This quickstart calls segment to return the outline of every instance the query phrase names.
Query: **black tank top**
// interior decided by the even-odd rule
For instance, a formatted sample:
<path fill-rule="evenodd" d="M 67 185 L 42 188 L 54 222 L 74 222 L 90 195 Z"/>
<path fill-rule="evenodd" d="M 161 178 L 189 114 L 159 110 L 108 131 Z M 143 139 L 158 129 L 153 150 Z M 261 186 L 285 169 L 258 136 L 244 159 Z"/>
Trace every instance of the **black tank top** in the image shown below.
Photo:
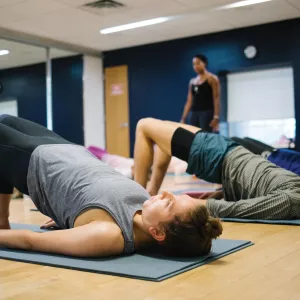
<path fill-rule="evenodd" d="M 192 104 L 191 111 L 197 111 L 212 110 L 214 109 L 213 92 L 211 85 L 208 83 L 208 79 L 201 84 L 191 84 L 191 90 L 193 98 Z"/>

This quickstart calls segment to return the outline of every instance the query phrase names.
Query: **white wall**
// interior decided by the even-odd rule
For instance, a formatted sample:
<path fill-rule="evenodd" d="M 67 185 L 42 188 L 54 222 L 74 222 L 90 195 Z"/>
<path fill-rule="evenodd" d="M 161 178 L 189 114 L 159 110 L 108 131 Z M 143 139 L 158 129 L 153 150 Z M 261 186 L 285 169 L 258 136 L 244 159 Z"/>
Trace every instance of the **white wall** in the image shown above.
<path fill-rule="evenodd" d="M 8 114 L 14 116 L 18 116 L 18 104 L 17 100 L 6 100 L 8 101 L 4 101 L 0 102 L 0 115 L 3 114 Z"/>
<path fill-rule="evenodd" d="M 103 148 L 105 148 L 105 119 L 104 96 L 104 90 L 103 67 L 102 58 L 84 55 L 83 60 L 84 65 L 83 78 L 83 90 L 84 112 L 84 134 L 85 146 L 91 146 L 91 145 Z"/>
<path fill-rule="evenodd" d="M 230 74 L 228 76 L 228 116 L 227 114 L 229 136 L 245 137 L 248 136 L 260 140 L 277 148 L 288 147 L 290 142 L 288 139 L 295 139 L 294 82 L 292 66 L 279 68 L 252 71 Z"/>
<path fill-rule="evenodd" d="M 228 122 L 239 122 L 257 120 L 280 119 L 294 118 L 294 86 L 293 69 L 290 67 L 279 68 L 266 70 L 261 70 L 230 74 L 228 76 Z"/>

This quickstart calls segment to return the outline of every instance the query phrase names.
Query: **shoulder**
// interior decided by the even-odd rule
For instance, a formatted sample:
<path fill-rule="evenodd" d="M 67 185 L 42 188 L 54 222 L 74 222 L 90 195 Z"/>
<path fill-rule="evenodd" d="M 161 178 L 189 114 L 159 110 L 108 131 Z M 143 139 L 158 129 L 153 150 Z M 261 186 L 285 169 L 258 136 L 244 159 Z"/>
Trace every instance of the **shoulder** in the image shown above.
<path fill-rule="evenodd" d="M 109 255 L 118 255 L 124 253 L 125 241 L 122 231 L 119 226 L 115 223 L 107 222 L 100 222 L 94 221 L 96 222 L 89 223 L 94 225 L 98 230 L 97 235 L 99 239 L 98 240 L 102 247 L 106 248 L 107 251 Z"/>
<path fill-rule="evenodd" d="M 197 77 L 193 78 L 192 78 L 189 83 L 190 87 L 192 85 L 195 85 L 197 81 Z"/>
<path fill-rule="evenodd" d="M 119 253 L 124 253 L 125 241 L 122 231 L 118 225 L 114 224 L 110 229 L 108 233 L 110 237 L 111 243 L 112 241 L 112 247 Z"/>
<path fill-rule="evenodd" d="M 208 73 L 208 81 L 210 84 L 214 84 L 219 83 L 219 80 L 218 76 L 212 73 Z"/>

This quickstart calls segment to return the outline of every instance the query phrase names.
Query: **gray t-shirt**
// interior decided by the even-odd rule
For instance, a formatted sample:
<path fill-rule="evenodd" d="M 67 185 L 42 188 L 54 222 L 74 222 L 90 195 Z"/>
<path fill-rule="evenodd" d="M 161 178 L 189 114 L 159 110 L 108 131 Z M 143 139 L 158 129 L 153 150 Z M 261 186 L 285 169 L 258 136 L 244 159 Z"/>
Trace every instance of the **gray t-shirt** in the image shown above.
<path fill-rule="evenodd" d="M 106 164 L 102 162 L 94 156 L 82 146 L 61 144 L 59 145 L 43 145 L 36 148 L 32 154 L 29 166 L 27 180 L 29 194 L 37 207 L 42 213 L 50 217 L 62 228 L 73 228 L 75 219 L 78 215 L 87 209 L 97 207 L 106 210 L 115 220 L 121 229 L 124 237 L 125 243 L 124 253 L 126 254 L 134 252 L 133 219 L 134 215 L 137 211 L 142 209 L 143 204 L 150 196 L 147 191 L 134 181 L 123 176 Z"/>

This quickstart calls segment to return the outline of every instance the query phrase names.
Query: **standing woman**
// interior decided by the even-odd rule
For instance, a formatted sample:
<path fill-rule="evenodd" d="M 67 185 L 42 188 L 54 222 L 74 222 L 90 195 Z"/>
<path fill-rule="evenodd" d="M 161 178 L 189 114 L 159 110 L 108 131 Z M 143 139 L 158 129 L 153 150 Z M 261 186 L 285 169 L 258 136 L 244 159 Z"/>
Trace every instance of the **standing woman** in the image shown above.
<path fill-rule="evenodd" d="M 187 102 L 186 102 L 181 120 L 181 123 L 185 123 L 188 115 L 190 112 L 190 121 L 191 125 L 198 127 L 205 131 L 211 132 L 212 131 L 218 131 L 219 121 L 220 97 L 220 83 L 217 76 L 207 71 L 208 60 L 205 55 L 200 54 L 193 57 L 193 65 L 194 71 L 199 75 L 195 78 L 191 79 L 189 86 Z"/>

